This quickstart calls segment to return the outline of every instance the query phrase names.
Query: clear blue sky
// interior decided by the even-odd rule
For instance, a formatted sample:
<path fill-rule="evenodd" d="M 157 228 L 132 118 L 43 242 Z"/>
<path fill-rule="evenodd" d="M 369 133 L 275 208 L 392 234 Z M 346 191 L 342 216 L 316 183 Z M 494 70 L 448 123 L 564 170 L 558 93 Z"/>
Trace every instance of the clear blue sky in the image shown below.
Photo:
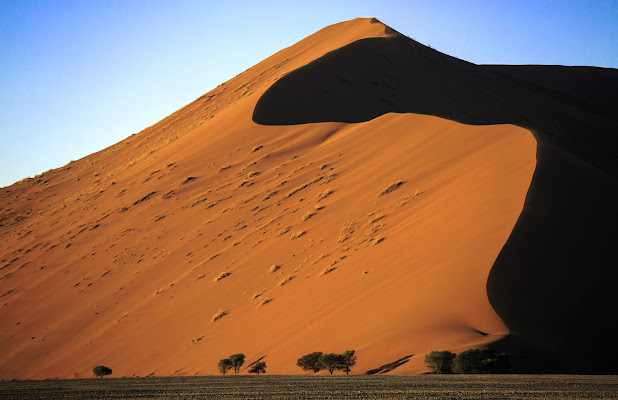
<path fill-rule="evenodd" d="M 476 63 L 587 65 L 618 68 L 618 0 L 497 0 L 321 1 L 272 1 L 144 0 L 66 1 L 0 0 L 0 186 L 5 186 L 27 176 L 32 176 L 104 148 L 150 125 L 275 52 L 296 42 L 326 25 L 361 16 L 375 16 L 401 33 L 450 55 Z"/>

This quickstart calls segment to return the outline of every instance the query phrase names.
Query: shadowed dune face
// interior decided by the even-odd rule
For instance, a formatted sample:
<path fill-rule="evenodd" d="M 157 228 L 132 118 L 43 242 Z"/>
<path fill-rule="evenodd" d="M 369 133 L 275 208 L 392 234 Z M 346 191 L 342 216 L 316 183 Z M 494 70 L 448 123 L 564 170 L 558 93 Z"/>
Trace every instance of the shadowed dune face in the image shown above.
<path fill-rule="evenodd" d="M 508 66 L 479 66 L 445 55 L 400 35 L 392 35 L 387 37 L 375 37 L 358 40 L 329 53 L 286 75 L 272 85 L 259 100 L 253 114 L 253 121 L 266 125 L 285 125 L 334 121 L 352 123 L 366 121 L 389 112 L 426 114 L 473 125 L 510 123 L 530 129 L 538 140 L 559 146 L 579 159 L 595 166 L 614 176 L 618 173 L 615 156 L 618 151 L 618 141 L 615 134 L 618 124 L 615 114 L 606 110 L 618 103 L 618 70 L 586 67 Z"/>
<path fill-rule="evenodd" d="M 618 227 L 616 204 L 617 186 L 618 122 L 615 107 L 618 102 L 618 71 L 602 68 L 543 66 L 477 66 L 439 53 L 401 36 L 363 39 L 336 50 L 281 78 L 258 101 L 253 116 L 255 122 L 268 125 L 302 124 L 325 121 L 362 122 L 390 112 L 428 114 L 469 124 L 515 124 L 531 130 L 539 142 L 536 170 L 521 218 L 491 272 L 487 287 L 491 302 L 512 334 L 499 346 L 518 355 L 516 366 L 522 370 L 555 371 L 616 371 L 606 353 L 618 331 L 607 328 L 606 318 L 618 304 L 615 292 Z"/>
<path fill-rule="evenodd" d="M 518 83 L 541 91 L 548 95 L 559 99 L 563 102 L 585 109 L 594 114 L 602 114 L 606 117 L 615 118 L 615 111 L 618 107 L 618 75 L 615 69 L 592 67 L 575 67 L 532 65 L 521 65 L 517 66 L 503 65 L 484 65 L 482 68 L 515 80 Z"/>
<path fill-rule="evenodd" d="M 435 114 L 438 109 L 444 118 L 466 123 L 487 124 L 505 120 L 510 111 L 503 110 L 499 100 L 491 104 L 483 121 L 476 117 L 478 107 L 488 105 L 486 98 L 476 94 L 481 82 L 485 84 L 486 75 L 474 65 L 445 56 L 400 35 L 387 37 L 362 39 L 329 53 L 283 77 L 273 85 L 257 103 L 253 116 L 255 123 L 267 125 L 284 125 L 332 121 L 352 123 L 366 121 L 389 112 L 412 112 L 422 114 Z"/>

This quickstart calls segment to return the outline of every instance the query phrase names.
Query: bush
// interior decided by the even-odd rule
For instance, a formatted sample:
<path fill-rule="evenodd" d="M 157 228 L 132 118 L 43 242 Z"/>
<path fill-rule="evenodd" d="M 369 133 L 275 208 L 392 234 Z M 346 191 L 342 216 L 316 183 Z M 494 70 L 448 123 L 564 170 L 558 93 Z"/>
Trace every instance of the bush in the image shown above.
<path fill-rule="evenodd" d="M 237 374 L 244 363 L 245 359 L 245 355 L 241 353 L 237 353 L 230 356 L 229 359 L 234 370 L 235 374 Z"/>
<path fill-rule="evenodd" d="M 218 363 L 218 368 L 219 372 L 225 375 L 227 371 L 233 368 L 231 360 L 228 358 L 224 358 L 226 359 L 221 359 Z"/>
<path fill-rule="evenodd" d="M 266 363 L 264 362 L 259 361 L 255 363 L 254 363 L 250 369 L 249 368 L 249 373 L 254 373 L 258 375 L 259 377 L 260 373 L 265 373 L 266 371 Z"/>
<path fill-rule="evenodd" d="M 510 369 L 510 364 L 508 356 L 505 354 L 499 354 L 494 349 L 482 348 L 480 349 L 470 349 L 463 352 L 456 356 L 453 362 L 453 371 L 457 373 L 469 374 L 507 373 Z"/>
<path fill-rule="evenodd" d="M 425 355 L 425 363 L 428 368 L 434 373 L 439 374 L 449 374 L 453 372 L 453 359 L 457 356 L 449 351 L 432 351 Z"/>
<path fill-rule="evenodd" d="M 297 360 L 297 366 L 301 367 L 303 370 L 307 371 L 311 370 L 316 373 L 323 369 L 321 362 L 321 358 L 324 354 L 321 352 L 315 352 L 303 356 Z"/>
<path fill-rule="evenodd" d="M 102 378 L 107 375 L 111 375 L 112 374 L 112 370 L 110 368 L 100 365 L 102 366 L 97 366 L 93 368 L 93 371 L 94 375 L 99 377 Z"/>

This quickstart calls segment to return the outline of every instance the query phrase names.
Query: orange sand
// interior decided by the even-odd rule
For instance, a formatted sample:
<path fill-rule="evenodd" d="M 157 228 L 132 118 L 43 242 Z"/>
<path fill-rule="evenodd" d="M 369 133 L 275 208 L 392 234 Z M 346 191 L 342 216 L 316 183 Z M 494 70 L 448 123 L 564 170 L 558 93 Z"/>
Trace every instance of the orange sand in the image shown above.
<path fill-rule="evenodd" d="M 108 365 L 117 376 L 217 374 L 216 361 L 238 351 L 246 354 L 249 362 L 264 356 L 271 374 L 301 374 L 295 359 L 311 351 L 338 352 L 354 348 L 358 354 L 357 374 L 410 355 L 414 356 L 392 373 L 424 372 L 423 354 L 436 348 L 457 351 L 495 341 L 509 332 L 488 303 L 485 287 L 489 270 L 517 221 L 535 168 L 536 142 L 529 131 L 511 125 L 469 126 L 431 116 L 390 113 L 361 124 L 321 123 L 287 126 L 261 126 L 250 119 L 257 100 L 277 78 L 333 50 L 360 38 L 386 36 L 384 24 L 358 19 L 326 28 L 258 64 L 142 132 L 104 150 L 40 176 L 2 189 L 0 200 L 0 379 L 89 377 L 94 365 Z M 405 183 L 386 195 L 378 194 L 397 180 Z M 220 308 L 228 313 L 214 323 L 210 320 Z M 231 274 L 214 283 L 221 271 Z M 272 264 L 281 266 L 275 273 L 268 273 Z M 306 232 L 293 240 L 293 232 Z M 319 202 L 319 195 L 332 192 Z"/>

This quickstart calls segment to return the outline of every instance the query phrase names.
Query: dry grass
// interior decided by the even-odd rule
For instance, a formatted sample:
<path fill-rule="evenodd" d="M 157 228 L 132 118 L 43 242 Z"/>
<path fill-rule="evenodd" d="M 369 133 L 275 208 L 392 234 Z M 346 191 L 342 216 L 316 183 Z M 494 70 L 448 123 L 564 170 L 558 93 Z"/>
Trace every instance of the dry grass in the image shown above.
<path fill-rule="evenodd" d="M 341 228 L 339 239 L 338 238 L 338 243 L 342 243 L 349 238 L 354 231 L 355 230 L 351 227 L 345 227 Z"/>
<path fill-rule="evenodd" d="M 311 185 L 320 181 L 324 178 L 320 176 L 315 178 L 309 182 L 302 185 L 293 190 L 286 195 L 283 199 L 286 199 L 305 189 Z"/>
<path fill-rule="evenodd" d="M 327 266 L 320 272 L 319 276 L 323 276 L 335 270 L 337 268 L 333 266 Z"/>
<path fill-rule="evenodd" d="M 404 196 L 400 198 L 399 202 L 398 207 L 402 206 L 408 203 L 412 200 L 413 200 L 422 193 L 421 191 L 417 190 L 416 190 L 414 194 L 409 196 Z"/>
<path fill-rule="evenodd" d="M 329 195 L 333 193 L 333 191 L 329 189 L 326 189 L 325 191 L 319 194 L 318 193 L 317 200 L 318 202 L 324 199 L 329 196 Z"/>
<path fill-rule="evenodd" d="M 380 222 L 376 224 L 371 227 L 371 234 L 375 234 L 378 230 L 385 226 L 385 224 Z"/>
<path fill-rule="evenodd" d="M 180 183 L 183 185 L 184 185 L 197 179 L 197 177 L 191 176 L 187 177 L 183 182 Z M 152 173 L 151 174 L 152 176 Z"/>
<path fill-rule="evenodd" d="M 298 238 L 302 236 L 307 232 L 304 231 L 298 231 L 294 233 L 291 236 L 291 238 L 292 240 Z"/>
<path fill-rule="evenodd" d="M 227 314 L 228 314 L 228 311 L 224 311 L 223 309 L 219 309 L 216 314 L 212 316 L 211 322 L 214 322 L 220 319 Z"/>
<path fill-rule="evenodd" d="M 28 176 L 24 178 L 19 180 L 20 181 L 15 182 L 16 185 L 20 185 L 25 183 L 33 179 L 29 176 Z M 77 181 L 80 178 L 76 178 Z"/>
<path fill-rule="evenodd" d="M 245 176 L 248 178 L 250 178 L 260 175 L 260 172 L 256 171 L 254 171 L 249 173 Z"/>
<path fill-rule="evenodd" d="M 251 298 L 252 300 L 257 298 L 261 296 L 262 294 L 262 292 L 257 291 L 255 292 L 254 293 Z"/>
<path fill-rule="evenodd" d="M 215 277 L 213 281 L 216 282 L 220 281 L 221 280 L 230 275 L 232 274 L 228 272 L 222 272 L 216 277 Z"/>
<path fill-rule="evenodd" d="M 257 307 L 260 307 L 272 301 L 273 299 L 266 297 L 265 297 L 258 303 Z"/>
<path fill-rule="evenodd" d="M 316 211 L 317 211 L 321 210 L 325 208 L 326 207 L 319 204 L 316 204 L 314 207 Z"/>
<path fill-rule="evenodd" d="M 370 224 L 373 224 L 379 221 L 385 217 L 385 215 L 381 215 L 374 217 L 370 222 Z"/>
<path fill-rule="evenodd" d="M 406 182 L 401 181 L 397 181 L 397 182 L 392 183 L 385 189 L 380 192 L 379 193 L 380 196 L 382 196 L 392 192 L 397 189 Z"/>
<path fill-rule="evenodd" d="M 309 211 L 302 217 L 302 221 L 306 221 L 316 214 L 316 212 L 310 211 Z"/>
<path fill-rule="evenodd" d="M 269 269 L 269 273 L 271 274 L 275 272 L 280 269 L 280 266 L 275 264 L 273 264 Z"/>
<path fill-rule="evenodd" d="M 380 243 L 385 240 L 385 238 L 380 236 L 378 236 L 372 240 L 372 245 L 376 245 Z"/>
<path fill-rule="evenodd" d="M 291 275 L 288 275 L 280 281 L 277 285 L 278 286 L 282 286 L 284 285 L 290 281 L 295 277 Z"/>

